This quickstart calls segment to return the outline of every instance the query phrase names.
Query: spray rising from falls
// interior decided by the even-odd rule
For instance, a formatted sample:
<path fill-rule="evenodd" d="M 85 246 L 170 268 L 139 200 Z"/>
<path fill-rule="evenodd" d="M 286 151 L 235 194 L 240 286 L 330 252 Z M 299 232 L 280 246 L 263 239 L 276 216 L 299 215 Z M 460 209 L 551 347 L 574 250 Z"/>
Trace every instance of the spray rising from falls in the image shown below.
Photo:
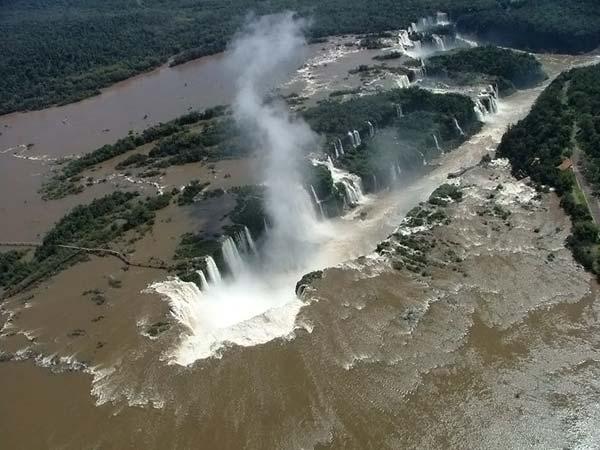
<path fill-rule="evenodd" d="M 175 279 L 153 285 L 153 289 L 168 298 L 174 316 L 185 329 L 185 335 L 173 355 L 173 363 L 188 365 L 198 359 L 219 355 L 225 344 L 230 343 L 246 346 L 258 344 L 293 333 L 296 315 L 303 304 L 295 295 L 294 286 L 302 274 L 313 269 L 312 256 L 325 237 L 324 224 L 318 220 L 308 192 L 304 189 L 299 168 L 299 158 L 309 148 L 316 145 L 316 137 L 305 123 L 291 115 L 284 104 L 264 101 L 265 95 L 299 65 L 305 48 L 303 32 L 304 23 L 288 13 L 261 18 L 247 25 L 230 46 L 226 64 L 237 80 L 237 92 L 233 103 L 234 117 L 240 128 L 261 153 L 264 170 L 262 182 L 265 186 L 264 208 L 269 220 L 259 255 L 249 230 L 245 229 L 222 240 L 222 256 L 229 276 L 222 276 L 213 258 L 206 258 L 205 291 L 200 291 L 195 285 Z M 352 132 L 352 138 L 360 143 L 360 136 Z M 339 141 L 338 153 L 344 152 Z"/>

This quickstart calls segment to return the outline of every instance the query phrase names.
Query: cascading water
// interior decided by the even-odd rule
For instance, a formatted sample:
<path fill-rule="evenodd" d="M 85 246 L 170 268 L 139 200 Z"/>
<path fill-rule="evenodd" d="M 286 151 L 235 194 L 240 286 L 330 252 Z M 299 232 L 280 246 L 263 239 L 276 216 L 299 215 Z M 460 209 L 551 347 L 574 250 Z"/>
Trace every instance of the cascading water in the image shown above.
<path fill-rule="evenodd" d="M 432 136 L 435 143 L 436 148 L 439 152 L 443 153 L 443 151 L 440 146 L 437 136 L 434 132 L 432 135 Z"/>
<path fill-rule="evenodd" d="M 455 118 L 453 118 L 453 122 L 455 126 L 455 127 L 461 136 L 465 136 L 465 134 L 460 125 L 457 119 Z"/>
<path fill-rule="evenodd" d="M 406 47 L 410 48 L 414 45 L 412 40 L 411 40 L 409 36 L 409 32 L 406 30 L 400 30 L 399 35 L 399 42 L 402 46 L 406 48 Z"/>
<path fill-rule="evenodd" d="M 256 245 L 253 239 L 249 229 L 245 226 L 244 229 L 244 233 L 248 246 L 254 255 L 258 254 L 258 250 Z"/>
<path fill-rule="evenodd" d="M 319 199 L 313 186 L 311 184 L 310 189 L 315 203 L 318 207 L 320 212 L 321 217 L 325 219 L 325 215 L 321 201 Z"/>
<path fill-rule="evenodd" d="M 334 153 L 336 158 L 339 158 L 340 154 L 338 148 L 337 142 L 335 140 L 334 142 Z"/>
<path fill-rule="evenodd" d="M 168 298 L 173 316 L 187 330 L 171 356 L 173 363 L 188 365 L 199 359 L 220 355 L 221 349 L 228 343 L 246 346 L 257 345 L 289 334 L 295 329 L 295 318 L 303 304 L 295 295 L 294 286 L 302 274 L 315 269 L 314 253 L 327 238 L 327 224 L 318 220 L 308 192 L 304 189 L 299 169 L 301 155 L 317 145 L 317 138 L 306 124 L 296 116 L 291 116 L 285 104 L 264 100 L 266 94 L 300 64 L 306 47 L 303 32 L 305 23 L 290 13 L 262 17 L 247 25 L 231 45 L 224 63 L 237 82 L 237 93 L 232 104 L 233 116 L 241 130 L 253 139 L 250 143 L 263 154 L 264 209 L 270 223 L 265 223 L 265 236 L 260 253 L 260 261 L 252 255 L 256 246 L 246 230 L 222 241 L 223 260 L 233 277 L 222 278 L 213 258 L 206 258 L 207 288 L 204 293 L 192 283 L 187 283 L 175 278 L 151 285 L 154 290 Z"/>
<path fill-rule="evenodd" d="M 349 130 L 348 135 L 350 139 L 351 144 L 353 147 L 357 147 L 358 144 L 356 142 L 354 133 L 351 130 L 350 132 Z"/>
<path fill-rule="evenodd" d="M 369 128 L 369 137 L 372 138 L 374 137 L 375 133 L 375 129 L 373 123 L 369 121 L 367 121 L 367 124 Z"/>
<path fill-rule="evenodd" d="M 218 268 L 214 260 L 210 255 L 206 259 L 206 268 L 209 280 L 211 284 L 216 285 L 222 283 L 222 277 Z"/>
<path fill-rule="evenodd" d="M 409 88 L 410 86 L 410 81 L 407 75 L 401 74 L 403 75 L 399 75 L 396 79 L 396 83 L 399 88 Z"/>
<path fill-rule="evenodd" d="M 222 246 L 222 252 L 223 258 L 227 266 L 231 273 L 235 276 L 239 276 L 244 269 L 245 265 L 240 253 L 235 242 L 233 238 L 229 236 L 223 241 Z"/>
<path fill-rule="evenodd" d="M 357 130 L 354 130 L 353 133 L 354 139 L 354 143 L 355 141 L 356 146 L 360 146 L 362 143 L 361 139 L 360 134 Z"/>
<path fill-rule="evenodd" d="M 209 288 L 209 284 L 203 271 L 202 270 L 198 270 L 197 272 L 200 278 L 201 282 L 201 288 L 203 291 L 207 291 Z"/>
<path fill-rule="evenodd" d="M 335 185 L 341 185 L 343 188 L 344 192 L 343 192 L 346 205 L 350 207 L 353 207 L 363 202 L 364 198 L 362 182 L 359 176 L 345 171 L 334 166 L 334 162 L 329 157 L 326 162 L 315 159 L 311 162 L 315 165 L 324 165 L 329 171 Z"/>
<path fill-rule="evenodd" d="M 342 140 L 338 138 L 337 141 L 339 147 L 339 151 L 341 155 L 343 155 L 345 154 L 342 142 Z"/>

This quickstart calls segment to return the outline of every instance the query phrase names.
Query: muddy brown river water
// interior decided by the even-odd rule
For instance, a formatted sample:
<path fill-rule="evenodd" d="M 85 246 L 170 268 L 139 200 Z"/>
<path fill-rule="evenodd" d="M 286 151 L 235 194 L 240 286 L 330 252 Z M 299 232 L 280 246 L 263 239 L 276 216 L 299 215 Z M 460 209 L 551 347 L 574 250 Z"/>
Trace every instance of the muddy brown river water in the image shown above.
<path fill-rule="evenodd" d="M 176 325 L 157 340 L 144 334 L 145 325 L 168 317 L 168 305 L 156 295 L 139 293 L 165 274 L 140 268 L 124 271 L 118 261 L 94 257 L 0 306 L 0 362 L 0 383 L 0 435 L 3 448 L 149 448 L 263 449 L 268 448 L 374 449 L 389 448 L 593 448 L 598 442 L 599 359 L 597 286 L 573 260 L 563 244 L 570 226 L 552 193 L 532 202 L 524 183 L 517 183 L 503 166 L 472 169 L 461 178 L 467 193 L 463 203 L 449 207 L 452 224 L 430 231 L 432 239 L 447 242 L 462 253 L 460 266 L 436 269 L 429 277 L 391 270 L 388 260 L 371 255 L 372 249 L 398 226 L 407 211 L 430 194 L 451 172 L 476 163 L 498 143 L 507 126 L 525 116 L 543 87 L 517 93 L 501 102 L 499 114 L 461 148 L 440 158 L 438 167 L 410 185 L 375 196 L 353 214 L 332 223 L 340 237 L 325 246 L 317 262 L 323 267 L 335 265 L 302 296 L 306 303 L 296 320 L 303 325 L 291 336 L 254 347 L 231 347 L 219 358 L 204 359 L 189 367 L 167 364 L 167 357 L 182 332 Z M 51 110 L 0 117 L 2 149 L 27 142 L 36 144 L 25 154 L 58 156 L 90 150 L 154 121 L 167 120 L 194 108 L 227 102 L 231 94 L 217 56 L 174 69 L 163 68 L 108 89 L 99 97 Z M 8 152 L 0 156 L 0 212 L 4 218 L 0 230 L 4 239 L 27 240 L 42 232 L 70 206 L 98 193 L 42 204 L 35 193 L 47 163 L 16 158 Z M 159 215 L 155 231 L 136 247 L 136 257 L 172 252 L 172 240 L 191 225 L 189 216 L 171 219 Z M 507 188 L 497 201 L 511 210 L 510 227 L 498 219 L 479 216 L 475 210 L 500 182 Z M 544 55 L 545 66 L 551 75 L 590 59 Z M 308 89 L 333 70 L 330 63 L 313 68 Z M 96 288 L 102 290 L 108 302 L 96 306 L 81 292 Z M 340 57 L 346 68 L 367 56 L 350 54 Z M 114 288 L 108 281 L 112 276 L 122 281 L 122 288 Z M 72 330 L 84 329 L 86 334 L 74 336 Z"/>

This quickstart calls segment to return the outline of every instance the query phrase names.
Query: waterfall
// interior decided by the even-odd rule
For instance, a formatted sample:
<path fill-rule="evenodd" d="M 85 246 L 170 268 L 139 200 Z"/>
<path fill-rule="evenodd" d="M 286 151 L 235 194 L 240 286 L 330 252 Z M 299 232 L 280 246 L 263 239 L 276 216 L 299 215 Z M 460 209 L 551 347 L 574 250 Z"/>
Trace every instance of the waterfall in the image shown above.
<path fill-rule="evenodd" d="M 410 86 L 410 81 L 407 75 L 402 74 L 397 77 L 396 82 L 399 88 L 409 88 Z"/>
<path fill-rule="evenodd" d="M 318 205 L 320 212 L 321 217 L 324 218 L 325 218 L 325 216 L 323 208 L 321 202 L 318 197 L 314 188 L 311 184 L 310 186 L 310 188 L 313 198 L 313 199 L 316 205 Z"/>
<path fill-rule="evenodd" d="M 427 161 L 424 154 L 423 153 L 419 151 L 418 153 L 422 156 L 423 166 L 426 166 L 427 165 Z"/>
<path fill-rule="evenodd" d="M 344 193 L 347 205 L 353 207 L 361 203 L 361 201 L 364 195 L 360 186 L 349 179 L 343 179 L 338 183 L 341 183 L 344 189 Z"/>
<path fill-rule="evenodd" d="M 409 32 L 406 30 L 400 30 L 399 35 L 399 43 L 404 47 L 413 47 L 413 43 L 410 39 L 409 36 Z"/>
<path fill-rule="evenodd" d="M 199 275 L 201 283 L 201 290 L 204 291 L 205 291 L 209 289 L 209 284 L 203 271 L 202 270 L 198 270 L 197 273 Z"/>
<path fill-rule="evenodd" d="M 360 135 L 360 133 L 356 130 L 353 131 L 355 146 L 360 146 L 362 143 Z"/>
<path fill-rule="evenodd" d="M 334 153 L 336 158 L 339 158 L 340 154 L 338 148 L 337 141 L 334 141 Z"/>
<path fill-rule="evenodd" d="M 378 187 L 377 178 L 375 174 L 372 175 L 373 189 L 376 190 L 377 190 Z"/>
<path fill-rule="evenodd" d="M 375 133 L 375 129 L 373 125 L 370 121 L 365 122 L 368 124 L 369 130 L 369 137 L 372 138 L 374 137 Z"/>
<path fill-rule="evenodd" d="M 248 246 L 254 255 L 258 253 L 256 245 L 249 230 L 247 226 L 244 226 L 244 233 Z"/>
<path fill-rule="evenodd" d="M 222 242 L 222 252 L 223 258 L 230 271 L 234 276 L 238 276 L 243 270 L 244 266 L 244 262 L 242 258 L 235 242 L 231 236 L 229 236 Z"/>
<path fill-rule="evenodd" d="M 343 146 L 341 139 L 338 138 L 337 140 L 339 148 L 340 154 L 343 155 L 345 154 Z"/>
<path fill-rule="evenodd" d="M 398 118 L 402 118 L 404 116 L 401 104 L 396 104 L 396 114 Z"/>
<path fill-rule="evenodd" d="M 214 260 L 211 256 L 206 256 L 206 268 L 209 280 L 213 284 L 218 284 L 222 281 L 222 277 L 218 268 Z"/>
<path fill-rule="evenodd" d="M 318 160 L 312 160 L 313 165 L 325 165 L 328 169 L 331 175 L 335 185 L 341 185 L 343 188 L 344 202 L 346 207 L 353 207 L 359 204 L 364 200 L 364 196 L 361 178 L 356 175 L 335 167 L 331 158 L 328 158 L 326 162 Z"/>
<path fill-rule="evenodd" d="M 352 146 L 355 147 L 358 145 L 355 140 L 355 137 L 352 131 L 349 131 L 348 134 L 349 137 L 351 142 Z"/>
<path fill-rule="evenodd" d="M 465 134 L 460 125 L 458 122 L 458 121 L 454 116 L 453 120 L 455 127 L 461 136 L 465 136 Z"/>
<path fill-rule="evenodd" d="M 443 38 L 436 34 L 432 34 L 432 39 L 433 39 L 437 50 L 440 51 L 445 51 L 446 49 L 445 44 Z"/>
<path fill-rule="evenodd" d="M 438 139 L 435 133 L 433 133 L 432 136 L 435 143 L 436 148 L 439 152 L 443 153 L 443 151 L 440 146 L 439 143 Z"/>
<path fill-rule="evenodd" d="M 487 113 L 487 111 L 480 98 L 479 97 L 474 100 L 475 106 L 475 111 L 480 121 L 484 121 L 485 116 Z"/>

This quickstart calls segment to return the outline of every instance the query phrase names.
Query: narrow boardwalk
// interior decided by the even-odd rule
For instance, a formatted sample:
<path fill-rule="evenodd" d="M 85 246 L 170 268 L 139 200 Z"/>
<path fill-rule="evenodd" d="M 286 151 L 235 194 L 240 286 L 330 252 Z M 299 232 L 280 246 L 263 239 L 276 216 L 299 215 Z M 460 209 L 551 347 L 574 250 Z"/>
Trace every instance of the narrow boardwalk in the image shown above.
<path fill-rule="evenodd" d="M 164 263 L 158 264 L 144 263 L 132 262 L 122 253 L 114 250 L 103 248 L 92 248 L 69 245 L 57 244 L 56 247 L 76 250 L 87 253 L 95 254 L 99 256 L 107 255 L 116 257 L 128 266 L 155 269 L 168 270 L 168 266 Z M 0 242 L 0 247 L 41 247 L 43 243 L 37 242 Z"/>

